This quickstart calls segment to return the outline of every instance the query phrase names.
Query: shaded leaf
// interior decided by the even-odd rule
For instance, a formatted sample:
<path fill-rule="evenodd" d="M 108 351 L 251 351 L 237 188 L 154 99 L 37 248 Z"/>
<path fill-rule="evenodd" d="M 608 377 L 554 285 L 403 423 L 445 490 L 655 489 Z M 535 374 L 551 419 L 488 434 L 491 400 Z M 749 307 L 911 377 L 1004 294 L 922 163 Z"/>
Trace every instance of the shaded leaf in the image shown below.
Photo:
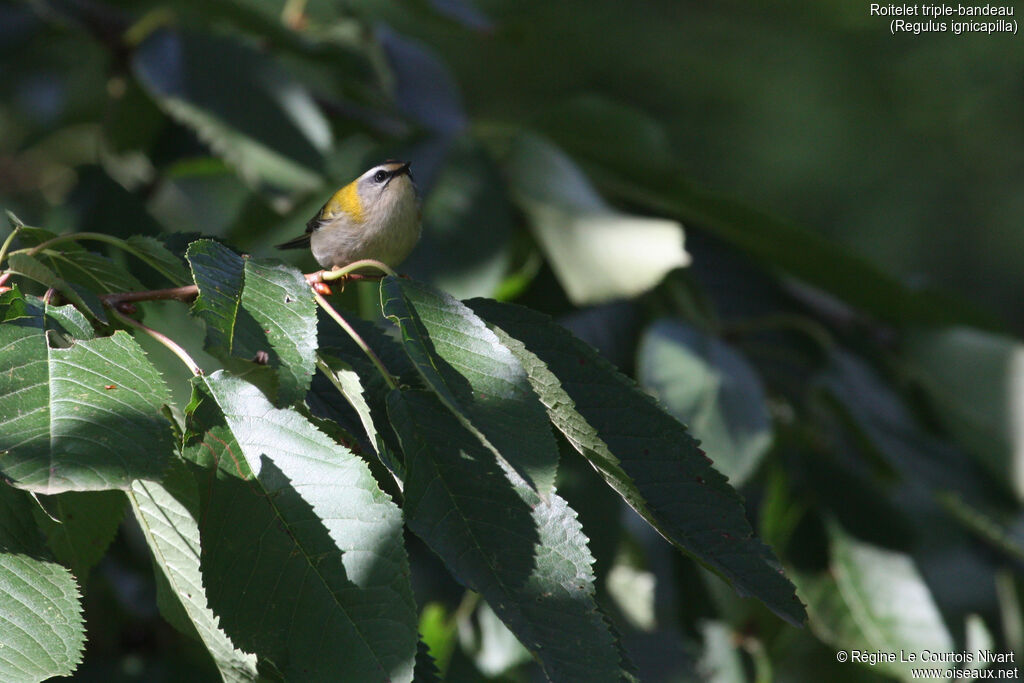
<path fill-rule="evenodd" d="M 404 478 L 404 467 L 394 443 L 387 425 L 386 413 L 379 394 L 375 397 L 369 397 L 360 375 L 345 362 L 324 354 L 318 354 L 322 369 L 332 385 L 332 389 L 340 394 L 357 415 L 371 447 L 384 464 L 391 470 L 400 481 Z M 315 393 L 322 395 L 325 391 L 321 389 Z"/>
<path fill-rule="evenodd" d="M 425 198 L 423 206 L 423 233 L 417 246 L 403 266 L 403 271 L 417 279 L 426 281 L 460 299 L 469 296 L 492 296 L 510 268 L 512 259 L 510 240 L 516 223 L 514 208 L 503 193 L 503 180 L 497 167 L 468 137 L 460 137 L 447 157 L 438 177 Z M 480 230 L 486 224 L 487 239 L 480 239 Z"/>
<path fill-rule="evenodd" d="M 378 487 L 364 462 L 320 432 L 295 410 L 274 408 L 255 386 L 220 371 L 195 381 L 201 398 L 189 421 L 197 439 L 187 444 L 186 457 L 216 469 L 206 474 L 210 482 L 200 483 L 203 505 L 200 521 L 203 578 L 211 608 L 220 616 L 220 625 L 236 644 L 276 666 L 287 678 L 308 681 L 411 681 L 417 641 L 416 616 L 402 536 L 401 512 Z"/>
<path fill-rule="evenodd" d="M 554 425 L 606 480 L 662 536 L 724 577 L 741 595 L 757 597 L 780 616 L 794 624 L 802 624 L 805 614 L 790 582 L 784 577 L 770 549 L 754 537 L 739 496 L 714 468 L 683 425 L 662 410 L 655 401 L 588 346 L 542 314 L 517 306 L 477 298 L 466 303 L 498 332 L 503 343 L 521 360 Z"/>
<path fill-rule="evenodd" d="M 413 679 L 414 683 L 438 683 L 442 680 L 436 663 L 424 641 L 420 640 L 417 645 L 417 652 Z"/>
<path fill-rule="evenodd" d="M 182 259 L 174 254 L 157 238 L 139 235 L 132 235 L 126 241 L 132 254 L 160 273 L 175 286 L 181 286 L 189 283 L 191 279 Z"/>
<path fill-rule="evenodd" d="M 651 323 L 640 341 L 637 372 L 640 382 L 657 397 L 670 413 L 686 425 L 712 459 L 717 469 L 727 476 L 734 486 L 739 486 L 753 473 L 772 443 L 772 425 L 764 389 L 758 375 L 742 355 L 726 343 L 680 321 L 664 319 Z"/>
<path fill-rule="evenodd" d="M 120 491 L 76 492 L 72 491 L 49 497 L 40 497 L 40 504 L 47 510 L 45 514 L 37 509 L 36 522 L 47 538 L 49 547 L 58 561 L 71 568 L 75 576 L 84 584 L 90 569 L 98 563 L 117 534 L 120 524 L 124 517 L 126 500 Z"/>
<path fill-rule="evenodd" d="M 513 470 L 500 467 L 476 438 L 433 395 L 423 391 L 394 391 L 388 395 L 389 416 L 402 445 L 406 463 L 404 512 L 408 526 L 440 556 L 458 581 L 483 595 L 498 616 L 537 659 L 552 680 L 619 680 L 619 660 L 612 635 L 594 600 L 592 558 L 574 511 L 553 492 L 543 502 Z"/>
<path fill-rule="evenodd" d="M 128 492 L 133 511 L 152 553 L 155 571 L 162 576 L 169 592 L 184 611 L 192 628 L 202 641 L 225 681 L 257 681 L 256 658 L 237 649 L 218 625 L 218 619 L 209 607 L 200 571 L 199 497 L 195 481 L 179 462 L 160 483 L 136 481 Z"/>
<path fill-rule="evenodd" d="M 964 328 L 955 328 L 936 332 L 921 332 L 908 338 L 908 357 L 911 370 L 922 385 L 944 425 L 953 437 L 999 480 L 1007 482 L 1019 499 L 1024 499 L 1024 372 L 1024 345 L 1012 338 Z"/>
<path fill-rule="evenodd" d="M 24 254 L 15 253 L 8 257 L 9 268 L 13 274 L 27 277 L 41 284 L 58 292 L 82 311 L 102 323 L 106 323 L 107 319 L 102 303 L 98 297 L 89 290 L 65 281 L 61 278 L 38 258 Z"/>
<path fill-rule="evenodd" d="M 543 495 L 553 487 L 558 461 L 558 450 L 542 406 L 538 403 L 521 364 L 472 311 L 448 295 L 419 283 L 388 276 L 381 283 L 382 310 L 401 328 L 403 345 L 426 383 L 467 428 L 480 436 L 491 450 L 510 465 Z"/>
<path fill-rule="evenodd" d="M 466 126 L 466 116 L 464 112 L 458 86 L 447 67 L 428 46 L 401 34 L 384 25 L 378 29 L 378 36 L 394 74 L 397 105 L 401 111 L 431 131 L 444 135 L 454 134 Z"/>
<path fill-rule="evenodd" d="M 169 116 L 194 130 L 198 136 L 249 180 L 289 190 L 312 190 L 319 186 L 323 152 L 332 144 L 330 127 L 305 87 L 291 78 L 268 57 L 240 44 L 210 35 L 161 29 L 153 32 L 132 54 L 132 68 L 143 87 Z"/>
<path fill-rule="evenodd" d="M 70 571 L 50 559 L 33 520 L 33 503 L 26 494 L 0 483 L 0 621 L 3 625 L 0 652 L 0 679 L 13 682 L 43 681 L 55 676 L 69 676 L 81 661 L 85 638 L 78 587 Z"/>
<path fill-rule="evenodd" d="M 0 472 L 18 487 L 43 493 L 127 488 L 135 478 L 158 479 L 172 450 L 170 428 L 160 409 L 169 399 L 169 390 L 132 337 L 121 330 L 110 337 L 79 341 L 69 348 L 53 348 L 47 341 L 45 319 L 41 308 L 23 299 L 17 289 L 0 296 L 0 365 L 11 369 L 0 374 L 0 396 L 4 396 L 6 411 L 0 425 Z"/>

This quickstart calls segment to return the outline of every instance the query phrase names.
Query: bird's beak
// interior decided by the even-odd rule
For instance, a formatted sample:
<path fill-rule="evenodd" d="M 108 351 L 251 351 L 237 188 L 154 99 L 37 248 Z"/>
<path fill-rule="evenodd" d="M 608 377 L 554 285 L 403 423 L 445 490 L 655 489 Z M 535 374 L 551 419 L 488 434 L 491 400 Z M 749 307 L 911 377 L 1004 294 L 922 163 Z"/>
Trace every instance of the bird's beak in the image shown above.
<path fill-rule="evenodd" d="M 392 180 L 402 175 L 407 175 L 412 181 L 412 176 L 410 168 L 412 162 L 406 162 L 397 169 L 391 172 L 390 176 L 383 187 L 388 186 Z"/>

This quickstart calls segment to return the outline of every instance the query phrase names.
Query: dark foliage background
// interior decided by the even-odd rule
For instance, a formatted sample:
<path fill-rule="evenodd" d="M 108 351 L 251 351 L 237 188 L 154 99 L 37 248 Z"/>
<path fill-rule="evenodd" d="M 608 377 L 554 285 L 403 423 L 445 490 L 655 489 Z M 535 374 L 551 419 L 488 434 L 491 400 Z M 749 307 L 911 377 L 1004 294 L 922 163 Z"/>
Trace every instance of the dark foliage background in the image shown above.
<path fill-rule="evenodd" d="M 861 680 L 908 675 L 906 668 L 835 663 L 836 649 L 1024 652 L 1020 599 L 1024 478 L 1024 313 L 1021 308 L 1024 198 L 1024 47 L 1015 35 L 889 35 L 886 20 L 868 16 L 867 3 L 469 0 L 40 1 L 0 5 L 0 206 L 48 230 L 132 234 L 202 233 L 261 256 L 298 231 L 331 191 L 382 157 L 410 158 L 424 199 L 425 238 L 403 270 L 463 298 L 483 296 L 519 302 L 552 314 L 640 382 L 687 424 L 746 499 L 750 519 L 779 555 L 811 613 L 809 628 L 795 629 L 734 594 L 643 526 L 581 466 L 564 465 L 559 488 L 579 512 L 597 562 L 599 598 L 613 613 L 645 680 Z M 89 640 L 80 680 L 177 680 L 215 676 L 204 650 L 160 619 L 145 544 L 127 522 L 108 556 L 84 579 Z M 539 673 L 489 609 L 462 593 L 428 551 L 409 537 L 422 629 L 449 680 L 533 680 Z M 146 323 L 175 335 L 204 365 L 218 366 L 201 348 L 202 332 L 177 303 L 150 303 Z M 152 343 L 147 348 L 184 406 L 189 394 L 179 366 Z M 344 294 L 346 305 L 366 317 L 380 316 L 376 290 L 355 286 Z M 309 256 L 286 254 L 308 271 Z"/>

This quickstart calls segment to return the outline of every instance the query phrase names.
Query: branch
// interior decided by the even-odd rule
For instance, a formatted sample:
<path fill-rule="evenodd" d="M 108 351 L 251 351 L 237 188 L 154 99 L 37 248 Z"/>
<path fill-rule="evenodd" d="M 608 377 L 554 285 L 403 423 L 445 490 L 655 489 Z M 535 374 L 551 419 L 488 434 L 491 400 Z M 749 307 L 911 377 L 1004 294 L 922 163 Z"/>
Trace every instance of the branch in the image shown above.
<path fill-rule="evenodd" d="M 110 306 L 116 308 L 120 303 L 158 300 L 176 300 L 188 303 L 194 300 L 198 294 L 198 289 L 196 285 L 188 285 L 186 286 L 156 290 L 111 293 L 100 296 L 101 301 Z M 334 271 L 325 271 L 321 270 L 303 275 L 310 285 L 325 282 L 325 274 L 328 279 L 338 279 L 338 275 L 333 278 L 329 275 Z M 342 277 L 346 280 L 358 281 L 363 280 L 380 280 L 382 275 L 371 275 L 348 273 Z"/>

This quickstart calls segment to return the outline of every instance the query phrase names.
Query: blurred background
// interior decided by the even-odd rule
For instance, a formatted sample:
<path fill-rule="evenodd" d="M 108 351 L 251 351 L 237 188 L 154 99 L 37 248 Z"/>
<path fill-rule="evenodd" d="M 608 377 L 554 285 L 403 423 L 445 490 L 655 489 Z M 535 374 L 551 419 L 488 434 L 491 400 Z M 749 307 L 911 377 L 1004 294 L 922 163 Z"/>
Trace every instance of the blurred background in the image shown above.
<path fill-rule="evenodd" d="M 644 385 L 701 438 L 708 452 L 746 497 L 752 521 L 780 556 L 811 612 L 810 628 L 793 630 L 727 590 L 636 524 L 615 498 L 602 498 L 592 474 L 565 458 L 562 488 L 590 532 L 601 588 L 645 680 L 859 680 L 908 676 L 906 669 L 835 664 L 835 649 L 986 648 L 1023 654 L 1024 632 L 1017 587 L 1024 551 L 1024 353 L 1017 338 L 1024 330 L 1024 43 L 1014 34 L 889 34 L 887 19 L 869 16 L 868 3 L 563 0 L 38 0 L 0 3 L 0 206 L 47 230 L 153 235 L 181 247 L 190 233 L 214 236 L 247 253 L 279 256 L 310 272 L 312 257 L 271 247 L 295 235 L 333 191 L 382 158 L 409 159 L 423 199 L 424 238 L 402 270 L 462 297 L 485 296 L 515 301 L 550 313 Z M 145 549 L 127 528 L 109 559 L 85 579 L 90 640 L 81 679 L 171 680 L 208 674 L 201 652 L 158 619 Z M 449 680 L 531 680 L 538 675 L 490 612 L 463 595 L 425 550 L 413 559 L 424 630 Z M 150 323 L 198 346 L 203 335 L 174 303 L 146 307 Z M 343 293 L 347 307 L 369 318 L 380 314 L 375 289 L 361 285 Z M 863 591 L 869 623 L 852 617 L 851 592 Z"/>

